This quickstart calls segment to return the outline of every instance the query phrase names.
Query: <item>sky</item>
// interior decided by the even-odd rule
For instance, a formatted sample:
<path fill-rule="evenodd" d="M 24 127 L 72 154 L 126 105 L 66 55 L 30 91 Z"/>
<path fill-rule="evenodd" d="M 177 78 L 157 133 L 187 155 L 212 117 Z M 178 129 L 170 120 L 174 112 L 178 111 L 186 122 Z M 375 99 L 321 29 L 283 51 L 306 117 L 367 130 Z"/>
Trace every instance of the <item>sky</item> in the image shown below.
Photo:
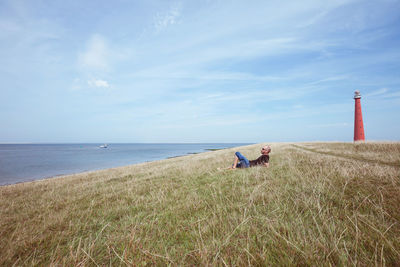
<path fill-rule="evenodd" d="M 235 1 L 203 0 L 193 1 L 139 0 L 92 1 L 30 0 L 0 0 L 0 143 L 134 143 L 237 142 L 256 143 L 312 141 L 352 141 L 354 124 L 354 90 L 360 90 L 366 140 L 400 140 L 400 0 L 277 1 L 273 0 Z"/>

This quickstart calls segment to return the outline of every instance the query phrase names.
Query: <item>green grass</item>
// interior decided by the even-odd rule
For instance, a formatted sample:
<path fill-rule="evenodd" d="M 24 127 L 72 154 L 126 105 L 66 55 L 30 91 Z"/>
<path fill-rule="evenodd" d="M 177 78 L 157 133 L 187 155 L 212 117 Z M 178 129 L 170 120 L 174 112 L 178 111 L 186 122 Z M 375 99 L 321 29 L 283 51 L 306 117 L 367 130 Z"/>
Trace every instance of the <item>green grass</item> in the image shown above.
<path fill-rule="evenodd" d="M 293 144 L 272 144 L 270 168 L 257 167 L 249 169 L 217 171 L 218 167 L 230 166 L 235 149 L 226 149 L 130 166 L 28 183 L 0 187 L 0 265 L 144 265 L 362 265 L 396 266 L 400 264 L 400 143 L 297 143 Z M 261 145 L 252 145 L 239 149 L 252 160 L 258 156 Z"/>

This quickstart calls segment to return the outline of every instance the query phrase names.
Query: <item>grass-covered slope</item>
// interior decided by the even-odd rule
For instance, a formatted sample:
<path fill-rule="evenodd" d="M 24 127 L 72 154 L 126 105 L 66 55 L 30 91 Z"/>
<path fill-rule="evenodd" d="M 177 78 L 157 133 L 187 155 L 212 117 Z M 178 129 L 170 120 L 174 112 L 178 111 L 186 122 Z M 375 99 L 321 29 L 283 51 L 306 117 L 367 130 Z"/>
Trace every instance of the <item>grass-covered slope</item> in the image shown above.
<path fill-rule="evenodd" d="M 0 187 L 0 265 L 125 265 L 291 265 L 400 265 L 400 143 L 379 144 L 323 143 L 298 143 L 294 144 L 272 144 L 271 163 L 270 168 L 257 167 L 251 169 L 217 171 L 218 167 L 230 166 L 235 149 L 221 150 L 160 161 L 36 182 Z M 240 148 L 241 152 L 251 159 L 258 157 L 260 144 Z"/>

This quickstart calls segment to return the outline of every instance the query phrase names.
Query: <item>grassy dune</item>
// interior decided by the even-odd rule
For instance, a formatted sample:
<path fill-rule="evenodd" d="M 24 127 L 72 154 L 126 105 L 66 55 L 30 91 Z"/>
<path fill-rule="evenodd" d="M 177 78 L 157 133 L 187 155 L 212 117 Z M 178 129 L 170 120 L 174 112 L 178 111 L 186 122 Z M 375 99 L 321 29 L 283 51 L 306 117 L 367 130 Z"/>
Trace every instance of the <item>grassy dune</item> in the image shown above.
<path fill-rule="evenodd" d="M 159 161 L 35 182 L 0 187 L 0 265 L 77 265 L 81 266 L 128 265 L 324 265 L 396 266 L 400 264 L 400 143 L 395 143 L 298 143 L 294 144 L 272 144 L 271 168 L 256 167 L 251 169 L 217 171 L 218 167 L 228 166 L 232 162 L 234 149 L 220 150 Z M 251 160 L 259 155 L 259 144 L 239 148 Z"/>

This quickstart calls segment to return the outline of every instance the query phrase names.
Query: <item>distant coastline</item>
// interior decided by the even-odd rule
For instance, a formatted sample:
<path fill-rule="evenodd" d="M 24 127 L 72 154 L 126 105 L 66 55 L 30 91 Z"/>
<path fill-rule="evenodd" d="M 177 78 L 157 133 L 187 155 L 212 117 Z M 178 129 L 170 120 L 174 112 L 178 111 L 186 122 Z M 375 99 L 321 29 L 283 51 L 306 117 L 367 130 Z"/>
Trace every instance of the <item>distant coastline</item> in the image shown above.
<path fill-rule="evenodd" d="M 5 143 L 0 144 L 0 160 L 4 166 L 0 171 L 0 186 L 51 178 L 85 172 L 101 170 L 118 167 L 126 166 L 139 163 L 148 162 L 177 157 L 244 145 L 249 145 L 249 143 L 108 143 L 108 148 L 99 148 L 103 143 Z"/>

